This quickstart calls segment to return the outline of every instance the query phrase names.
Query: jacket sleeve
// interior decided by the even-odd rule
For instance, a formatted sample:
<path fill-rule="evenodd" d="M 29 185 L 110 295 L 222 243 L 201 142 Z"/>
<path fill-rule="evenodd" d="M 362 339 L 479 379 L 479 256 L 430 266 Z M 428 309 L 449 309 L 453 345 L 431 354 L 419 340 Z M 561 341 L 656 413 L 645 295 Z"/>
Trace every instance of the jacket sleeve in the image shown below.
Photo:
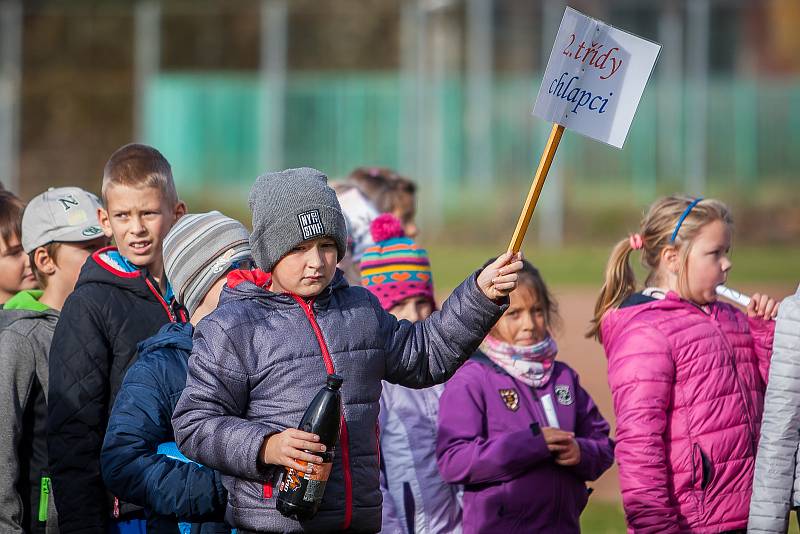
<path fill-rule="evenodd" d="M 17 333 L 7 328 L 0 333 L 0 426 L 3 430 L 0 434 L 0 474 L 0 531 L 18 534 L 23 534 L 23 501 L 17 490 L 17 485 L 20 477 L 19 448 L 22 431 L 23 417 L 35 376 L 35 363 L 33 351 L 29 341 Z"/>
<path fill-rule="evenodd" d="M 477 271 L 465 280 L 444 303 L 441 310 L 435 312 L 425 320 L 414 323 L 399 321 L 392 315 L 382 310 L 381 335 L 385 339 L 386 363 L 386 381 L 414 388 L 427 387 L 447 380 L 456 370 L 477 348 L 486 335 L 507 308 L 507 297 L 499 304 L 486 297 L 477 286 Z"/>
<path fill-rule="evenodd" d="M 581 452 L 580 462 L 571 469 L 582 479 L 588 481 L 593 481 L 599 478 L 614 462 L 614 445 L 609 436 L 610 426 L 600 413 L 598 408 L 589 394 L 579 383 L 576 375 L 575 385 L 577 409 L 578 409 L 575 432 L 577 441 Z"/>
<path fill-rule="evenodd" d="M 769 373 L 769 368 L 773 350 L 773 343 L 775 332 L 776 321 L 747 317 L 753 341 L 753 347 L 758 360 L 759 370 L 762 381 L 766 385 Z"/>
<path fill-rule="evenodd" d="M 510 481 L 529 470 L 538 463 L 553 460 L 541 433 L 536 436 L 530 428 L 512 431 L 498 432 L 487 438 L 485 401 L 482 389 L 482 370 L 478 365 L 460 370 L 447 384 L 440 400 L 436 454 L 439 470 L 444 481 L 453 484 L 474 484 Z"/>
<path fill-rule="evenodd" d="M 158 388 L 156 375 L 144 365 L 137 362 L 131 367 L 124 380 L 113 407 L 101 455 L 102 472 L 105 483 L 114 494 L 126 501 L 143 506 L 160 515 L 174 516 L 186 521 L 222 520 L 226 497 L 220 480 L 211 469 L 192 463 L 185 463 L 157 453 L 157 448 L 161 443 L 173 441 L 171 426 L 171 403 L 162 389 Z"/>
<path fill-rule="evenodd" d="M 178 446 L 186 456 L 204 465 L 228 475 L 262 481 L 270 479 L 276 466 L 265 466 L 260 463 L 258 457 L 261 446 L 267 437 L 282 430 L 266 424 L 244 418 L 249 400 L 249 378 L 237 355 L 236 348 L 221 325 L 212 318 L 206 318 L 198 324 L 195 333 L 186 386 L 177 404 L 172 420 Z"/>
<path fill-rule="evenodd" d="M 608 377 L 617 421 L 616 454 L 619 467 L 619 477 L 626 518 L 629 528 L 636 532 L 648 532 L 671 533 L 679 531 L 677 513 L 668 490 L 667 462 L 664 438 L 667 420 L 667 410 L 671 400 L 671 390 L 674 379 L 674 367 L 667 339 L 654 328 L 642 325 L 633 325 L 624 330 L 613 342 L 613 348 L 607 349 L 608 363 Z"/>
<path fill-rule="evenodd" d="M 48 436 L 48 456 L 60 527 L 63 532 L 106 532 L 109 512 L 107 496 L 101 474 L 99 461 L 108 410 L 110 350 L 99 311 L 78 293 L 73 293 L 66 301 L 55 329 L 49 357 Z"/>
<path fill-rule="evenodd" d="M 787 531 L 789 512 L 792 505 L 792 491 L 797 468 L 796 457 L 800 440 L 800 292 L 795 296 L 785 299 L 781 305 L 775 329 L 774 352 L 770 368 L 754 476 L 748 528 L 748 532 L 783 533 Z"/>

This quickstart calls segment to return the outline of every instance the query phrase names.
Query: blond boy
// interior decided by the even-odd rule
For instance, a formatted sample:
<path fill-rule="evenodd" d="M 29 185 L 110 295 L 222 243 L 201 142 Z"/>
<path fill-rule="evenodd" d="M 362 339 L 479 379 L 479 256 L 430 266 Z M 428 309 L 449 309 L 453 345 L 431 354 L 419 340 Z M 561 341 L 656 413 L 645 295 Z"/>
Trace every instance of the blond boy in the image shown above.
<path fill-rule="evenodd" d="M 185 321 L 185 313 L 174 305 L 169 285 L 163 273 L 162 240 L 186 208 L 177 196 L 169 163 L 155 148 L 131 143 L 117 150 L 105 165 L 102 187 L 103 207 L 98 209 L 98 218 L 105 235 L 114 239 L 116 246 L 96 251 L 84 265 L 74 291 L 66 301 L 56 328 L 50 353 L 51 380 L 49 385 L 48 446 L 51 474 L 59 515 L 59 524 L 63 532 L 95 532 L 105 534 L 110 521 L 121 523 L 141 521 L 144 517 L 141 509 L 125 505 L 106 492 L 101 475 L 99 459 L 109 412 L 126 371 L 136 358 L 138 342 L 152 336 L 167 322 Z"/>

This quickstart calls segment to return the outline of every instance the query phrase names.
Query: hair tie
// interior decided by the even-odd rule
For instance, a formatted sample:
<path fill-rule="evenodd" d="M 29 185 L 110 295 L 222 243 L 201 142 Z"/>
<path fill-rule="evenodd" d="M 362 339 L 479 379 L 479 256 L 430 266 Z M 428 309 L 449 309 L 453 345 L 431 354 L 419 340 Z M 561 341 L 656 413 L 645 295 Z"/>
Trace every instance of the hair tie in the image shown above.
<path fill-rule="evenodd" d="M 640 234 L 636 233 L 629 236 L 629 241 L 631 249 L 635 250 L 639 250 L 643 248 L 644 244 L 643 238 Z"/>
<path fill-rule="evenodd" d="M 680 217 L 672 234 L 670 239 L 670 243 L 674 243 L 674 242 L 677 237 L 680 228 L 682 224 L 691 211 L 699 202 L 703 200 L 703 197 L 698 197 L 693 201 L 689 204 Z"/>

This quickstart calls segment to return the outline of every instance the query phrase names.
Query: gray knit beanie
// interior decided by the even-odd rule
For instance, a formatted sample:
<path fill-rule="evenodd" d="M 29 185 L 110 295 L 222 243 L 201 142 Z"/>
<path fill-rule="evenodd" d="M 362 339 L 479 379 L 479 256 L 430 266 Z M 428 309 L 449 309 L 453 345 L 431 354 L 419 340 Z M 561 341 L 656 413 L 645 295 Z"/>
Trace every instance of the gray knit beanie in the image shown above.
<path fill-rule="evenodd" d="M 216 211 L 206 213 L 198 214 L 188 214 L 180 218 L 167 234 L 163 243 L 163 249 L 165 273 L 172 287 L 176 300 L 185 306 L 191 317 L 211 287 L 237 262 L 245 260 L 252 260 L 248 230 L 239 222 Z"/>
<path fill-rule="evenodd" d="M 271 271 L 276 263 L 297 245 L 305 240 L 326 236 L 336 241 L 339 261 L 345 256 L 347 239 L 346 223 L 334 190 L 327 185 L 327 177 L 320 171 L 310 168 L 299 168 L 265 174 L 259 177 L 250 192 L 249 200 L 253 229 L 250 239 L 254 259 L 257 266 L 265 271 Z"/>

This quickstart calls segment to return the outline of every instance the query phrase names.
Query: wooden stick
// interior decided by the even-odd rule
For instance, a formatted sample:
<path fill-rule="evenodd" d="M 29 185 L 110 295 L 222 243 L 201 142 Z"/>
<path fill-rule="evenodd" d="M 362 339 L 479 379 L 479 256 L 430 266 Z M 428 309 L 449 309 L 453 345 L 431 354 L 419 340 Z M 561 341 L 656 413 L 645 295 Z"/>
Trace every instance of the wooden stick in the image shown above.
<path fill-rule="evenodd" d="M 519 252 L 529 224 L 543 187 L 565 127 L 559 124 L 553 124 L 551 132 L 545 148 L 543 152 L 524 206 L 519 218 L 511 241 L 509 245 L 508 251 L 514 253 Z"/>

